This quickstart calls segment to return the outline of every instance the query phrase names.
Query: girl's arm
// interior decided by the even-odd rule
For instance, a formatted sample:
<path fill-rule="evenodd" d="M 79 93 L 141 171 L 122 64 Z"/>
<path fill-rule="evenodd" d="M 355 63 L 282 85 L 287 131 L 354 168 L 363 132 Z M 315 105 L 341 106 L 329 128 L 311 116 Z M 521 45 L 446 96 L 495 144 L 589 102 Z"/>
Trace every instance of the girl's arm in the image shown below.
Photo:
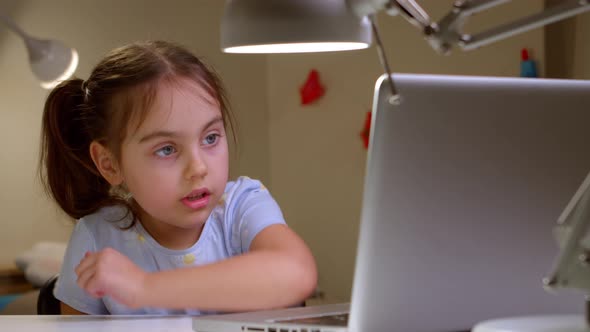
<path fill-rule="evenodd" d="M 234 311 L 266 309 L 291 306 L 301 302 L 314 291 L 317 281 L 317 272 L 314 258 L 306 245 L 291 229 L 284 225 L 272 225 L 260 232 L 254 239 L 248 253 L 219 262 L 199 267 L 171 270 L 147 275 L 145 282 L 145 287 L 140 301 L 142 306 L 173 308 L 195 308 L 203 310 L 215 310 Z"/>
<path fill-rule="evenodd" d="M 314 259 L 308 247 L 298 235 L 285 225 L 277 224 L 263 229 L 253 240 L 248 253 L 208 265 L 151 273 L 144 272 L 126 257 L 111 248 L 94 253 L 88 253 L 76 269 L 78 276 L 78 285 L 95 298 L 110 296 L 117 301 L 130 307 L 147 307 L 231 311 L 244 311 L 275 308 L 291 306 L 301 302 L 314 291 L 317 281 L 317 271 Z"/>

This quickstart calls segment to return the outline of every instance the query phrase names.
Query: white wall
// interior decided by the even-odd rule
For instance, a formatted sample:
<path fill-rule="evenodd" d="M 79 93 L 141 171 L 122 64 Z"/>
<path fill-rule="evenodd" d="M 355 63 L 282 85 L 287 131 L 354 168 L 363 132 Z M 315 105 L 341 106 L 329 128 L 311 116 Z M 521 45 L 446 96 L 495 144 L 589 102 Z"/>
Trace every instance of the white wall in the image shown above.
<path fill-rule="evenodd" d="M 226 84 L 240 127 L 240 158 L 233 170 L 233 174 L 246 174 L 269 182 L 269 154 L 266 95 L 265 56 L 233 56 L 222 54 L 219 49 L 219 24 L 224 2 L 216 0 L 179 0 L 171 1 L 143 0 L 107 1 L 41 0 L 0 1 L 0 10 L 4 9 L 24 30 L 38 37 L 57 38 L 78 49 L 81 61 L 76 76 L 87 78 L 92 68 L 107 50 L 125 43 L 145 39 L 166 39 L 182 43 L 216 67 Z M 0 266 L 11 264 L 15 255 L 41 240 L 65 240 L 69 235 L 72 222 L 58 212 L 56 207 L 45 198 L 36 179 L 39 132 L 43 104 L 48 92 L 39 87 L 28 66 L 25 49 L 20 39 L 6 30 L 0 30 L 0 152 L 0 185 L 3 189 L 0 193 L 0 247 Z"/>
<path fill-rule="evenodd" d="M 268 62 L 268 89 L 270 124 L 270 146 L 272 191 L 284 210 L 288 222 L 307 240 L 318 260 L 320 276 L 320 286 L 326 294 L 326 302 L 349 301 L 352 281 L 366 153 L 359 137 L 366 113 L 370 109 L 375 80 L 382 73 L 375 47 L 367 50 L 343 53 L 271 55 Z M 415 29 L 402 18 L 379 15 L 378 21 L 392 70 L 400 72 L 506 76 L 519 76 L 520 48 L 530 48 L 539 61 L 542 70 L 544 50 L 543 30 L 539 29 L 466 54 L 457 49 L 448 57 L 436 55 Z M 544 4 L 538 0 L 515 1 L 474 16 L 464 31 L 472 32 L 538 11 Z M 328 92 L 317 104 L 301 108 L 298 97 L 298 88 L 304 81 L 310 68 L 317 68 Z M 451 9 L 452 0 L 424 0 L 420 2 L 435 20 Z"/>

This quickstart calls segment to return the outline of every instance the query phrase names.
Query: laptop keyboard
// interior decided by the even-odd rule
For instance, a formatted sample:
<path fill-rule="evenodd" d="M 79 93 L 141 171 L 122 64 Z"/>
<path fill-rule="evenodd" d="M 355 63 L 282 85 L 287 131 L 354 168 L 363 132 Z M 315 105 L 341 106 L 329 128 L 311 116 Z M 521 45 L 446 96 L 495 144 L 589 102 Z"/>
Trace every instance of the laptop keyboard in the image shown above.
<path fill-rule="evenodd" d="M 346 327 L 348 324 L 349 313 L 344 313 L 342 314 L 327 315 L 321 316 L 300 318 L 281 320 L 277 320 L 274 322 L 278 323 L 301 324 L 320 325 L 337 326 L 341 326 Z"/>

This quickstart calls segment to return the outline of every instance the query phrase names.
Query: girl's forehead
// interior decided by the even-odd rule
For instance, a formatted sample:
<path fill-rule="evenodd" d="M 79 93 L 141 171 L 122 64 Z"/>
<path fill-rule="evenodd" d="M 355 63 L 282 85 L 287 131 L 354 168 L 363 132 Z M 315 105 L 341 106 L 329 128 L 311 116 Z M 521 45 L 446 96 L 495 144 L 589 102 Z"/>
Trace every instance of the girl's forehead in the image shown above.
<path fill-rule="evenodd" d="M 182 124 L 183 122 L 190 121 L 196 123 L 203 121 L 208 121 L 209 118 L 221 115 L 221 111 L 219 103 L 200 83 L 187 79 L 178 79 L 170 81 L 164 81 L 155 86 L 155 92 L 151 104 L 146 106 L 145 114 L 142 120 L 137 116 L 130 120 L 131 135 L 145 130 L 152 130 L 163 127 L 171 123 Z"/>
<path fill-rule="evenodd" d="M 202 84 L 193 80 L 182 78 L 175 78 L 177 79 L 163 80 L 156 86 L 156 91 L 152 108 L 164 109 L 164 110 L 179 106 L 188 106 L 195 104 L 212 107 L 218 107 L 218 102 Z"/>

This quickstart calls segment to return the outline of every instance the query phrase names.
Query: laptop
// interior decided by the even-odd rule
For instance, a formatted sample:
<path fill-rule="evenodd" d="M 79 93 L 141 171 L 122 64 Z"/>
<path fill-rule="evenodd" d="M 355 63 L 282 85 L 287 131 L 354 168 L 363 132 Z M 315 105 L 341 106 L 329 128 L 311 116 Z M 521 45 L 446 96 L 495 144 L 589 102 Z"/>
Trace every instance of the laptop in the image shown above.
<path fill-rule="evenodd" d="M 323 332 L 362 331 L 445 332 L 470 330 L 477 322 L 499 317 L 541 314 L 583 313 L 584 297 L 579 293 L 551 294 L 545 291 L 542 283 L 559 251 L 551 233 L 556 220 L 590 169 L 590 81 L 396 74 L 392 77 L 403 100 L 399 105 L 389 104 L 389 82 L 384 75 L 376 83 L 373 106 L 373 121 L 366 171 L 351 303 L 200 317 L 193 320 L 193 329 L 198 332 Z"/>

